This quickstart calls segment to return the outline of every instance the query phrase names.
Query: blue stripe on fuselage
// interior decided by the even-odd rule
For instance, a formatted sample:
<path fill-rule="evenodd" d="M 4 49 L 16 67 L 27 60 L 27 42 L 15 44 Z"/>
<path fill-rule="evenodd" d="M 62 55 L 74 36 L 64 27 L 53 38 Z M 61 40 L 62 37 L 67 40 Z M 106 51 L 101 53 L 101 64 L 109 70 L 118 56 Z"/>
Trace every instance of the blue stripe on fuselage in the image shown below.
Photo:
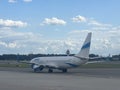
<path fill-rule="evenodd" d="M 84 49 L 90 47 L 90 42 L 86 43 L 85 45 L 83 45 L 81 49 Z"/>
<path fill-rule="evenodd" d="M 70 63 L 65 63 L 73 67 L 78 67 L 78 65 Z"/>

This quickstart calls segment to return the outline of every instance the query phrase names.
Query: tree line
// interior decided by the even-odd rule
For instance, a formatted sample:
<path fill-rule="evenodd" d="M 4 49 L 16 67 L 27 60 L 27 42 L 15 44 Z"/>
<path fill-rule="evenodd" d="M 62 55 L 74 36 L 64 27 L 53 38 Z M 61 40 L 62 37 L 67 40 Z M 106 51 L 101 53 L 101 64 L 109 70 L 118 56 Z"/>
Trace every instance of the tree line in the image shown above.
<path fill-rule="evenodd" d="M 36 57 L 40 57 L 47 56 L 45 57 L 52 56 L 68 56 L 65 54 L 30 54 L 26 55 L 18 54 L 2 54 L 4 55 L 0 55 L 0 60 L 15 60 L 19 61 L 24 60 L 30 60 Z M 118 55 L 114 55 L 105 57 L 100 57 L 100 56 L 95 54 L 92 54 L 88 55 L 92 58 L 93 57 L 94 58 L 95 57 L 99 57 L 101 58 L 96 59 L 98 60 L 102 60 L 100 59 L 105 60 L 111 60 L 116 61 L 114 60 L 119 61 L 120 61 L 120 54 Z M 70 56 L 73 56 L 75 54 L 70 54 Z"/>
<path fill-rule="evenodd" d="M 36 57 L 40 57 L 47 56 L 45 57 L 50 56 L 67 56 L 64 54 L 30 54 L 26 55 L 18 54 L 2 54 L 4 55 L 0 55 L 0 60 L 30 60 Z M 74 54 L 69 55 L 72 56 Z"/>

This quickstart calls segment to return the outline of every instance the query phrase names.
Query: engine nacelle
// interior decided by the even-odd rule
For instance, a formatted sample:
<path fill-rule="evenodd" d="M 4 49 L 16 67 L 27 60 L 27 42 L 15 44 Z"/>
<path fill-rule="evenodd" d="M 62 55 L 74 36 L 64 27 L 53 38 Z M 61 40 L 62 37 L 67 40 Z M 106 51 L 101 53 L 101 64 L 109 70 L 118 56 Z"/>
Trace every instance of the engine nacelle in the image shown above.
<path fill-rule="evenodd" d="M 43 70 L 44 66 L 42 64 L 41 66 L 34 64 L 31 65 L 32 69 L 34 69 L 34 72 L 38 72 Z"/>

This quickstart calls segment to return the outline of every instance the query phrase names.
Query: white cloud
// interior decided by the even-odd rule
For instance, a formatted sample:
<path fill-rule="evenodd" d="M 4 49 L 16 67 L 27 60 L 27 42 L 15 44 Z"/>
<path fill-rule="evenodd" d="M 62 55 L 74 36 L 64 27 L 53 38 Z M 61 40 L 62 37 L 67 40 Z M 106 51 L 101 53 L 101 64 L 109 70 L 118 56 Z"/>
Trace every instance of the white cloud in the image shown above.
<path fill-rule="evenodd" d="M 20 32 L 14 31 L 8 28 L 3 28 L 3 30 L 0 30 L 0 47 L 1 51 L 0 53 L 27 53 L 31 52 L 36 53 L 47 53 L 45 54 L 52 53 L 65 53 L 68 48 L 71 52 L 72 53 L 78 53 L 83 42 L 88 32 L 92 32 L 92 38 L 91 49 L 90 53 L 93 53 L 101 55 L 109 55 L 109 53 L 112 54 L 119 54 L 120 40 L 119 38 L 120 34 L 120 30 L 119 26 L 117 27 L 112 27 L 111 29 L 107 30 L 96 30 L 89 28 L 91 29 L 85 30 L 74 30 L 68 33 L 64 39 L 65 40 L 58 40 L 54 39 L 50 40 L 51 39 L 44 39 L 46 38 L 42 35 L 37 33 L 29 32 Z M 39 41 L 38 39 L 39 37 Z"/>
<path fill-rule="evenodd" d="M 102 24 L 94 20 L 89 20 L 91 21 L 87 24 L 91 25 L 102 26 Z"/>
<path fill-rule="evenodd" d="M 47 25 L 45 24 L 50 25 L 65 25 L 66 23 L 64 20 L 56 18 L 57 17 L 52 17 L 54 18 L 45 18 L 43 22 L 42 21 L 41 25 Z"/>
<path fill-rule="evenodd" d="M 3 46 L 7 48 L 18 48 L 16 42 L 12 42 L 8 43 L 1 41 L 0 42 L 0 46 Z"/>
<path fill-rule="evenodd" d="M 0 27 L 23 27 L 27 26 L 27 23 L 25 22 L 19 21 L 7 20 L 0 19 Z"/>
<path fill-rule="evenodd" d="M 62 54 L 60 53 L 66 53 L 66 50 L 68 49 L 73 53 L 77 53 L 75 52 L 77 49 L 80 50 L 80 47 L 79 49 L 77 45 L 81 46 L 80 45 L 79 41 L 77 44 L 75 41 L 69 40 L 44 40 L 43 42 L 42 40 L 40 44 L 39 42 L 40 46 L 39 48 L 38 48 L 40 53 L 53 53 L 57 54 L 55 53 L 60 54 L 58 53 Z"/>
<path fill-rule="evenodd" d="M 112 54 L 119 54 L 120 52 L 119 47 L 120 49 L 120 38 L 119 40 L 120 36 L 120 28 L 119 30 L 116 26 L 117 29 L 113 29 L 116 27 L 112 27 L 114 28 L 103 30 L 95 30 L 91 28 L 87 30 L 74 30 L 68 33 L 68 35 L 69 39 L 73 40 L 77 40 L 78 41 L 83 42 L 85 37 L 88 32 L 92 32 L 92 40 L 91 49 L 91 53 L 94 53 L 102 55 L 108 55 L 109 53 Z"/>
<path fill-rule="evenodd" d="M 8 0 L 9 3 L 16 3 L 18 1 L 16 0 Z"/>
<path fill-rule="evenodd" d="M 100 27 L 101 27 L 101 29 L 108 27 L 112 27 L 112 25 L 110 24 L 105 24 L 97 21 L 93 18 L 89 18 L 79 15 L 72 18 L 73 23 L 74 22 L 80 22 L 86 24 L 87 26 L 90 25 L 88 26 L 93 26 L 93 28 Z"/>
<path fill-rule="evenodd" d="M 32 0 L 22 0 L 25 2 L 32 2 Z"/>
<path fill-rule="evenodd" d="M 8 47 L 12 48 L 15 48 L 17 46 L 16 43 L 10 43 L 9 42 Z"/>
<path fill-rule="evenodd" d="M 111 27 L 113 25 L 108 24 L 104 24 L 92 19 L 93 20 L 89 19 L 88 24 L 89 25 L 97 26 L 102 27 Z"/>
<path fill-rule="evenodd" d="M 31 52 L 36 53 L 65 53 L 67 49 L 69 49 L 73 51 L 74 51 L 74 48 L 76 48 L 76 44 L 75 44 L 76 42 L 69 40 L 49 40 L 44 38 L 41 34 L 29 32 L 17 32 L 10 29 L 5 28 L 2 30 L 0 30 L 0 47 L 1 51 L 0 54 L 3 53 L 27 53 Z M 38 39 L 39 37 L 39 41 Z"/>
<path fill-rule="evenodd" d="M 8 0 L 9 3 L 14 3 L 18 2 L 18 0 Z M 30 3 L 28 2 L 32 2 L 32 0 L 23 0 L 23 2 Z"/>
<path fill-rule="evenodd" d="M 83 16 L 78 15 L 78 16 L 72 18 L 72 21 L 75 22 L 86 22 L 87 20 L 88 19 Z"/>
<path fill-rule="evenodd" d="M 0 41 L 0 46 L 3 46 L 7 47 L 7 44 L 4 42 Z"/>
<path fill-rule="evenodd" d="M 73 30 L 68 33 L 65 38 L 61 40 L 57 39 L 52 39 L 52 40 L 47 38 L 47 39 L 42 35 L 38 33 L 30 32 L 20 32 L 12 30 L 13 29 L 5 26 L 7 25 L 1 24 L 0 25 L 1 26 L 5 25 L 4 26 L 3 28 L 0 28 L 0 50 L 1 50 L 0 54 L 3 53 L 27 53 L 31 52 L 36 53 L 65 53 L 67 49 L 70 49 L 71 53 L 78 53 L 83 42 L 88 32 L 92 32 L 93 35 L 92 36 L 91 50 L 90 53 L 93 53 L 103 55 L 115 54 L 119 54 L 120 52 L 119 50 L 120 46 L 120 26 L 110 26 L 107 24 L 102 24 L 101 22 L 101 25 L 90 25 L 90 27 L 85 30 Z M 90 23 L 90 19 L 85 23 Z M 97 22 L 96 19 L 95 21 Z M 13 28 L 13 25 L 12 26 Z"/>
<path fill-rule="evenodd" d="M 38 42 L 40 42 L 39 40 L 41 40 L 40 38 L 43 36 L 41 34 L 37 34 L 36 32 L 36 34 L 31 32 L 18 32 L 11 29 L 5 28 L 0 28 L 0 48 L 3 52 L 0 53 L 5 53 L 5 52 L 9 53 L 7 52 L 14 53 L 29 53 L 30 50 L 34 51 L 33 49 L 37 47 L 38 44 L 39 46 Z M 38 37 L 40 39 L 38 40 Z M 23 51 L 26 50 L 26 52 Z"/>

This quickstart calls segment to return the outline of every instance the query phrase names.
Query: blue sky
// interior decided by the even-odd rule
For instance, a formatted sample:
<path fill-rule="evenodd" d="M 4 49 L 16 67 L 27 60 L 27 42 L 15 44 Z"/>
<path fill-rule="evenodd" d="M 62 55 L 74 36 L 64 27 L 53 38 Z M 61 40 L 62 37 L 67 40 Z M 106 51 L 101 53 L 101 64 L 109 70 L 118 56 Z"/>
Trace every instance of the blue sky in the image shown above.
<path fill-rule="evenodd" d="M 89 31 L 93 33 L 91 51 L 89 52 L 102 55 L 116 54 L 120 54 L 120 39 L 119 41 L 120 35 L 120 17 L 119 19 L 120 14 L 119 9 L 120 11 L 120 0 L 0 0 L 0 50 L 1 50 L 0 54 L 7 54 L 11 53 L 15 54 L 19 53 L 21 54 L 36 53 L 65 53 L 66 49 L 70 49 L 71 53 L 76 53 L 79 51 L 84 39 Z"/>

